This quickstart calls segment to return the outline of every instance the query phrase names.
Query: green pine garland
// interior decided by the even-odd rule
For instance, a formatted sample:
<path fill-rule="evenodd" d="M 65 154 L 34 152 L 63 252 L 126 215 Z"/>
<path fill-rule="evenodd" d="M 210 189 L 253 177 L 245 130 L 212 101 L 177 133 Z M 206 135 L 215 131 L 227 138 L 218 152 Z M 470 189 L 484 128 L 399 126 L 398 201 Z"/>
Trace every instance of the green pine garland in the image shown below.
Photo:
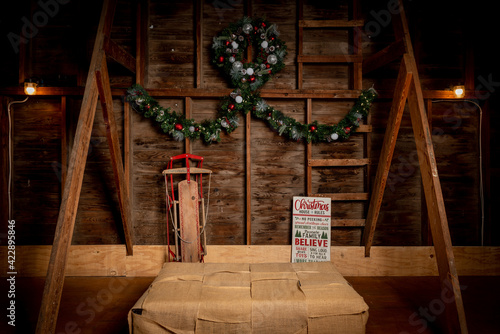
<path fill-rule="evenodd" d="M 213 63 L 222 69 L 236 89 L 228 96 L 222 98 L 217 118 L 198 123 L 191 119 L 185 119 L 184 115 L 160 106 L 140 85 L 135 85 L 127 91 L 127 101 L 132 102 L 133 108 L 148 118 L 153 117 L 165 133 L 169 134 L 176 140 L 181 141 L 186 138 L 195 139 L 202 138 L 206 143 L 219 142 L 221 132 L 231 133 L 239 126 L 237 114 L 241 112 L 245 114 L 251 111 L 254 116 L 267 122 L 270 127 L 280 135 L 296 141 L 303 140 L 307 142 L 329 142 L 341 139 L 347 139 L 358 128 L 360 120 L 367 116 L 372 102 L 377 95 L 373 88 L 363 91 L 353 107 L 341 121 L 335 125 L 320 124 L 316 121 L 309 124 L 303 124 L 287 116 L 270 106 L 260 97 L 258 90 L 270 79 L 272 75 L 284 68 L 284 58 L 286 54 L 286 44 L 278 38 L 279 33 L 276 27 L 263 19 L 252 19 L 246 17 L 232 24 L 213 39 Z M 255 62 L 247 62 L 244 57 L 245 51 L 250 44 L 259 48 Z"/>

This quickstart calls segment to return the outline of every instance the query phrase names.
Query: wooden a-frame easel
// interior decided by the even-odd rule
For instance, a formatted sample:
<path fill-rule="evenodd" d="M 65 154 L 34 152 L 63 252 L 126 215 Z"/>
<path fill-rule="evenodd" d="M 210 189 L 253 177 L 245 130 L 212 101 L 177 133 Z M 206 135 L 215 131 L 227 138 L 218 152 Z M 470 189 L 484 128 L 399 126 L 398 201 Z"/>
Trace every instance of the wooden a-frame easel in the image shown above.
<path fill-rule="evenodd" d="M 84 94 L 72 151 L 52 248 L 37 326 L 36 333 L 42 334 L 55 332 L 69 250 L 71 242 L 93 124 L 98 98 L 100 98 L 107 131 L 107 136 L 118 195 L 128 256 L 133 254 L 129 193 L 122 163 L 117 131 L 112 108 L 112 98 L 106 60 L 106 56 L 111 57 L 136 74 L 136 81 L 142 84 L 144 73 L 144 51 L 141 46 L 143 30 L 138 28 L 137 53 L 135 58 L 116 44 L 109 38 L 117 0 L 105 0 L 103 6 Z M 363 238 L 365 249 L 365 255 L 369 256 L 387 178 L 405 105 L 407 99 L 415 136 L 424 190 L 441 282 L 443 290 L 452 287 L 454 307 L 446 307 L 448 330 L 453 333 L 467 333 L 464 309 L 455 264 L 444 204 L 422 92 L 404 10 L 400 0 L 399 13 L 393 16 L 393 24 L 398 25 L 395 29 L 396 42 L 363 62 L 363 71 L 367 72 L 401 58 L 401 64 L 388 123 L 372 193 Z M 139 1 L 138 9 L 140 18 L 141 2 Z M 139 21 L 137 26 L 142 27 Z"/>
<path fill-rule="evenodd" d="M 36 330 L 36 334 L 46 334 L 55 332 L 64 281 L 66 266 L 73 233 L 91 135 L 98 98 L 100 99 L 106 130 L 107 141 L 110 151 L 111 160 L 125 238 L 127 255 L 133 255 L 133 236 L 131 232 L 131 214 L 128 183 L 124 169 L 117 128 L 113 112 L 113 104 L 106 56 L 110 57 L 131 71 L 136 74 L 136 82 L 142 84 L 144 73 L 144 50 L 141 46 L 143 35 L 143 28 L 141 23 L 142 1 L 137 1 L 137 50 L 135 58 L 109 38 L 111 31 L 117 0 L 104 0 L 84 93 L 73 146 L 70 159 L 52 248 L 48 268 Z"/>
<path fill-rule="evenodd" d="M 402 59 L 394 91 L 394 95 L 371 195 L 363 237 L 363 243 L 365 247 L 365 256 L 370 256 L 370 251 L 373 241 L 376 224 L 380 210 L 397 137 L 406 103 L 408 103 L 417 151 L 422 180 L 429 220 L 441 284 L 442 291 L 450 291 L 453 295 L 453 302 L 445 306 L 447 332 L 467 334 L 467 328 L 465 314 L 452 246 L 441 186 L 438 174 L 431 133 L 429 125 L 422 91 L 405 13 L 402 1 L 399 0 L 398 13 L 392 16 L 392 20 L 396 41 L 363 62 L 363 72 L 368 72 L 381 67 L 398 59 Z"/>

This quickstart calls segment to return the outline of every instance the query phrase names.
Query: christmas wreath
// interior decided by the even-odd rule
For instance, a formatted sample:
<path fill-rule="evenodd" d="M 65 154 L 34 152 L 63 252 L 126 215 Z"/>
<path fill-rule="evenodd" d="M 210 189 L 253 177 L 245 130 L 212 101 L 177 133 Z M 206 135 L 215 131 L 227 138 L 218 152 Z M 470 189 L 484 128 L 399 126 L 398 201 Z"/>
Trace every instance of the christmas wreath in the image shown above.
<path fill-rule="evenodd" d="M 206 143 L 218 142 L 222 131 L 230 133 L 238 127 L 238 113 L 245 113 L 251 112 L 254 116 L 267 122 L 270 127 L 281 135 L 297 141 L 302 140 L 309 142 L 328 142 L 340 139 L 347 139 L 357 128 L 361 119 L 367 116 L 371 103 L 376 96 L 375 90 L 371 88 L 362 92 L 353 107 L 339 123 L 334 125 L 318 124 L 317 120 L 310 124 L 303 124 L 268 105 L 266 101 L 261 98 L 258 91 L 272 76 L 284 68 L 284 59 L 287 53 L 285 42 L 279 39 L 279 32 L 276 26 L 263 19 L 253 19 L 245 17 L 235 23 L 232 23 L 217 36 L 213 38 L 213 63 L 220 68 L 229 79 L 235 89 L 227 96 L 222 98 L 217 118 L 198 123 L 191 119 L 186 119 L 183 114 L 162 107 L 139 85 L 132 86 L 127 92 L 126 100 L 132 103 L 133 108 L 148 118 L 153 117 L 164 132 L 169 134 L 176 140 L 181 141 L 185 138 L 195 139 L 202 138 Z M 254 62 L 250 62 L 245 59 L 245 52 L 250 45 L 256 47 L 258 51 Z"/>

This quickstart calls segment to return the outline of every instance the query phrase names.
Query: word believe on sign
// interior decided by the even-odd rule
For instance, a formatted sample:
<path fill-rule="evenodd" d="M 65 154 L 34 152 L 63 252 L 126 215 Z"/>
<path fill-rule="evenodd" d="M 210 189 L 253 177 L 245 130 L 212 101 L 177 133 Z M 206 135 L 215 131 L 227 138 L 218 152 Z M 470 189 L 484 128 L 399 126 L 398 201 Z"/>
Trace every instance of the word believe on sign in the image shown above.
<path fill-rule="evenodd" d="M 320 197 L 293 197 L 293 231 L 292 254 L 292 262 L 311 262 L 330 261 L 331 210 L 331 199 Z"/>

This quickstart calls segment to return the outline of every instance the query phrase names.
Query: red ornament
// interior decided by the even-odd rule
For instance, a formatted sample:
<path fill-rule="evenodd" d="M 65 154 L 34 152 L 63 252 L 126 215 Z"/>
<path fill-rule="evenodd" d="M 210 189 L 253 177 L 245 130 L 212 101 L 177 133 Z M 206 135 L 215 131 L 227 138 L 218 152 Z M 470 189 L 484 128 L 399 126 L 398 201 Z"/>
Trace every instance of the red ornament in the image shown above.
<path fill-rule="evenodd" d="M 228 107 L 230 110 L 234 110 L 235 106 L 234 104 L 229 104 Z"/>
<path fill-rule="evenodd" d="M 311 125 L 310 128 L 311 133 L 312 131 L 316 131 L 317 129 L 318 128 L 314 125 Z"/>
<path fill-rule="evenodd" d="M 249 77 L 249 81 L 252 83 L 255 82 L 256 79 L 254 75 L 253 75 Z"/>
<path fill-rule="evenodd" d="M 266 64 L 266 68 L 269 69 L 270 68 L 270 64 Z"/>
<path fill-rule="evenodd" d="M 222 56 L 221 55 L 218 59 L 219 63 L 223 63 L 224 61 L 224 57 Z"/>
<path fill-rule="evenodd" d="M 262 27 L 266 27 L 266 25 L 263 21 L 262 23 Z"/>
<path fill-rule="evenodd" d="M 180 131 L 181 130 L 183 129 L 183 125 L 179 123 L 175 124 L 175 129 Z"/>
<path fill-rule="evenodd" d="M 145 108 L 150 109 L 151 106 L 149 104 L 145 106 L 147 107 Z"/>
<path fill-rule="evenodd" d="M 226 42 L 226 46 L 229 46 L 231 43 L 228 39 Z"/>
<path fill-rule="evenodd" d="M 344 131 L 345 131 L 346 134 L 350 133 L 351 129 L 350 127 L 345 127 Z"/>
<path fill-rule="evenodd" d="M 195 127 L 195 132 L 198 132 L 199 131 L 199 127 Z"/>

